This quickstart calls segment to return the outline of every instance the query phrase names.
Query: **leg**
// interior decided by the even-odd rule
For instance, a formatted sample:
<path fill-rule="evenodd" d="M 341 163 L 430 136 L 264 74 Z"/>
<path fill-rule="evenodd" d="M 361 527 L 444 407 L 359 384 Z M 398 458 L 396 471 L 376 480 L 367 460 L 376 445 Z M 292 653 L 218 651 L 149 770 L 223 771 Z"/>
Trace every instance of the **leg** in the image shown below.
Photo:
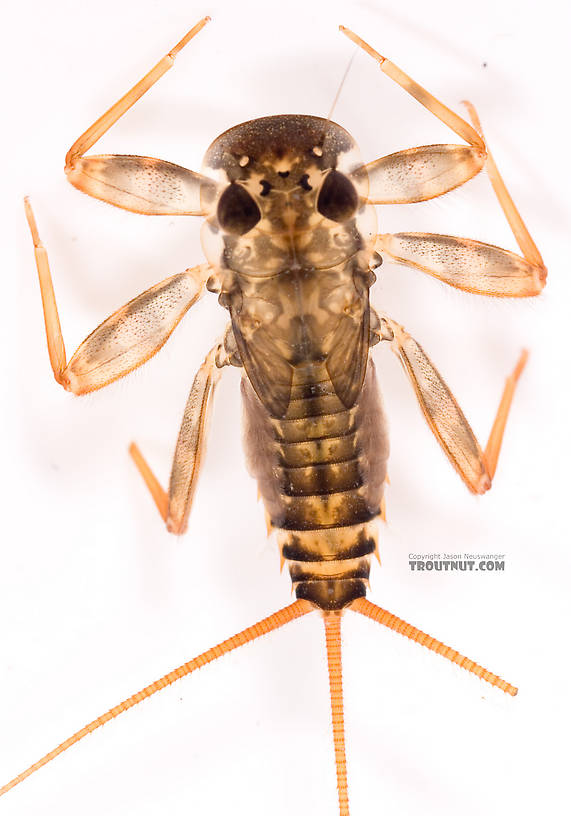
<path fill-rule="evenodd" d="M 67 153 L 65 162 L 66 170 L 73 168 L 77 159 L 84 155 L 118 120 L 131 107 L 173 66 L 175 57 L 194 36 L 209 22 L 210 18 L 206 16 L 196 25 L 138 82 L 119 100 L 113 105 L 86 130 L 74 143 Z"/>
<path fill-rule="evenodd" d="M 135 298 L 112 315 L 90 334 L 67 363 L 47 254 L 40 240 L 30 203 L 25 199 L 26 213 L 32 236 L 41 292 L 49 356 L 55 378 L 66 389 L 78 395 L 104 387 L 145 362 L 162 347 L 186 312 L 199 298 L 208 275 L 209 265 L 199 266 L 163 281 Z"/>
<path fill-rule="evenodd" d="M 487 148 L 476 111 L 469 102 L 465 102 L 471 117 L 474 127 L 466 122 L 395 65 L 347 28 L 340 26 L 341 31 L 377 61 L 382 71 L 398 84 L 445 124 L 450 127 L 481 155 L 482 161 L 479 168 L 472 172 L 477 163 L 477 156 L 454 151 L 454 146 L 439 145 L 417 148 L 380 159 L 367 166 L 371 179 L 371 201 L 378 203 L 402 203 L 426 200 L 454 188 L 473 176 L 483 165 L 485 158 L 493 188 L 525 259 L 530 275 L 534 274 L 540 283 L 544 283 L 546 272 L 542 258 L 508 192 L 492 157 Z M 423 268 L 421 262 L 422 252 L 419 252 L 417 267 Z M 424 236 L 433 239 L 448 238 L 450 236 Z M 484 294 L 504 294 L 485 290 Z M 483 248 L 490 249 L 489 245 L 482 244 Z M 404 236 L 381 236 L 387 238 Z M 446 188 L 438 192 L 439 186 Z M 514 296 L 522 296 L 517 291 Z"/>
<path fill-rule="evenodd" d="M 472 293 L 500 297 L 525 297 L 537 295 L 545 285 L 547 274 L 542 258 L 507 190 L 492 156 L 488 150 L 487 157 L 487 168 L 494 191 L 523 254 L 523 258 L 515 253 L 482 242 L 452 236 L 422 233 L 379 234 L 375 248 L 380 253 L 388 254 L 393 260 L 421 270 L 455 287 Z M 481 127 L 476 111 L 470 103 L 466 103 L 476 129 L 481 133 Z"/>
<path fill-rule="evenodd" d="M 89 734 L 127 710 L 183 677 L 233 650 L 250 642 L 312 611 L 313 607 L 309 602 L 297 600 L 290 605 L 217 645 L 168 673 L 117 705 L 82 728 L 12 780 L 0 788 L 0 797 Z"/>
<path fill-rule="evenodd" d="M 483 452 L 466 418 L 448 387 L 420 345 L 397 323 L 385 317 L 381 322 L 384 336 L 390 338 L 393 349 L 399 358 L 413 386 L 422 411 L 433 433 L 452 464 L 470 490 L 481 495 L 490 488 L 496 469 L 504 431 L 515 388 L 528 356 L 527 350 L 523 352 L 512 374 L 507 380 L 486 448 Z"/>
<path fill-rule="evenodd" d="M 95 198 L 123 209 L 143 215 L 208 215 L 208 208 L 202 195 L 206 191 L 206 195 L 210 200 L 217 185 L 208 178 L 178 165 L 151 157 L 115 155 L 101 155 L 80 158 L 67 173 L 68 180 L 79 190 Z"/>
<path fill-rule="evenodd" d="M 367 199 L 370 203 L 385 204 L 418 203 L 440 196 L 460 186 L 479 173 L 485 164 L 486 153 L 480 148 L 449 144 L 437 144 L 406 149 L 380 158 L 365 165 L 369 187 Z"/>
<path fill-rule="evenodd" d="M 485 144 L 483 139 L 476 130 L 405 73 L 388 59 L 380 54 L 357 35 L 345 27 L 340 25 L 340 30 L 350 39 L 378 62 L 381 70 L 398 84 L 445 124 L 453 130 L 470 145 L 485 152 Z"/>
<path fill-rule="evenodd" d="M 528 262 L 546 275 L 545 269 L 542 257 L 526 227 L 505 185 L 493 158 L 486 144 L 487 154 L 487 169 L 493 188 L 523 255 Z M 484 139 L 479 119 L 474 107 L 470 102 L 465 103 L 474 125 L 480 135 Z"/>
<path fill-rule="evenodd" d="M 153 498 L 161 516 L 167 525 L 169 531 L 179 535 L 185 532 L 204 452 L 207 429 L 215 388 L 222 370 L 217 366 L 217 359 L 220 354 L 220 344 L 217 344 L 209 353 L 196 375 L 187 401 L 174 455 L 168 494 L 164 491 L 135 443 L 130 446 L 130 453 Z"/>
<path fill-rule="evenodd" d="M 384 625 L 391 629 L 437 653 L 503 691 L 513 696 L 517 695 L 518 689 L 466 657 L 399 618 L 383 609 L 373 604 L 365 598 L 359 598 L 351 604 L 351 609 Z"/>
<path fill-rule="evenodd" d="M 374 250 L 401 264 L 418 269 L 454 287 L 473 294 L 500 297 L 528 297 L 538 295 L 544 287 L 547 273 L 543 266 L 539 266 L 510 251 L 485 243 L 469 239 L 446 235 L 423 233 L 378 234 Z"/>
<path fill-rule="evenodd" d="M 411 203 L 427 200 L 443 194 L 461 185 L 478 173 L 483 167 L 486 157 L 484 141 L 476 130 L 385 57 L 380 54 L 363 40 L 343 25 L 339 29 L 350 39 L 378 62 L 382 71 L 395 81 L 430 111 L 468 143 L 469 147 L 454 145 L 431 145 L 404 150 L 376 160 L 366 165 L 370 183 L 369 200 L 373 203 Z"/>
<path fill-rule="evenodd" d="M 206 17 L 196 25 L 132 88 L 77 139 L 66 155 L 65 170 L 70 182 L 80 190 L 99 199 L 131 211 L 146 214 L 203 214 L 200 191 L 215 186 L 212 181 L 196 173 L 168 162 L 146 157 L 117 155 L 84 157 L 84 155 L 118 120 L 139 99 L 171 68 L 178 53 L 206 24 L 210 18 Z"/>
<path fill-rule="evenodd" d="M 523 350 L 517 363 L 513 371 L 507 378 L 499 405 L 484 453 L 484 459 L 486 463 L 488 473 L 491 481 L 494 478 L 506 424 L 518 380 L 527 362 L 529 354 L 528 350 Z"/>

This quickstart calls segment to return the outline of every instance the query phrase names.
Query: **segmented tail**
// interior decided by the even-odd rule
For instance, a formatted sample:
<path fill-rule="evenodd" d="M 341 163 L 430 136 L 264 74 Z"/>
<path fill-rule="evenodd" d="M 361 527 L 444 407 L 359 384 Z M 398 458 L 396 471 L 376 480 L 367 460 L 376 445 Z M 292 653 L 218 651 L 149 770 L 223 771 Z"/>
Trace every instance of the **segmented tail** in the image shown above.
<path fill-rule="evenodd" d="M 298 600 L 213 647 L 168 673 L 112 708 L 86 725 L 9 782 L 0 788 L 0 796 L 4 794 L 89 734 L 127 710 L 183 677 L 230 652 L 312 611 L 315 607 L 308 601 Z M 341 652 L 341 620 L 342 610 L 324 613 L 329 680 L 340 816 L 349 816 L 348 791 L 345 744 Z M 514 697 L 518 689 L 461 654 L 364 598 L 357 598 L 348 608 L 386 626 L 448 659 L 494 686 Z"/>
<path fill-rule="evenodd" d="M 213 647 L 168 673 L 123 701 L 89 723 L 67 739 L 9 782 L 0 788 L 0 796 L 4 794 L 88 735 L 116 717 L 157 692 L 199 668 L 248 643 L 312 611 L 313 607 L 309 602 L 299 600 Z"/>

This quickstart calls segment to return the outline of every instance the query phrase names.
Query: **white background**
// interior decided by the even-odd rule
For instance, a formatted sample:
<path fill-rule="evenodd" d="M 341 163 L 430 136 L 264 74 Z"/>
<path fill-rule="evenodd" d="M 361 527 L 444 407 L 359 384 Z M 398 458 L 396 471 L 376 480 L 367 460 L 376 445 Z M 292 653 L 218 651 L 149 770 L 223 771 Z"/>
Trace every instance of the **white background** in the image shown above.
<path fill-rule="evenodd" d="M 513 700 L 391 632 L 349 613 L 344 617 L 344 665 L 350 795 L 353 814 L 556 813 L 567 796 L 569 511 L 568 353 L 569 267 L 568 85 L 558 68 L 568 57 L 569 15 L 558 2 L 372 2 L 202 3 L 143 0 L 89 4 L 53 0 L 12 6 L 3 24 L 3 302 L 2 540 L 0 554 L 0 782 L 6 781 L 89 720 L 168 670 L 290 601 L 289 576 L 280 574 L 275 544 L 266 542 L 262 508 L 242 462 L 237 371 L 225 372 L 216 401 L 208 452 L 186 537 L 168 536 L 126 452 L 136 438 L 165 485 L 180 418 L 193 374 L 227 318 L 211 295 L 193 309 L 158 358 L 106 391 L 78 399 L 58 388 L 50 375 L 31 245 L 21 201 L 29 193 L 50 258 L 69 356 L 87 332 L 122 303 L 164 277 L 200 262 L 199 219 L 143 218 L 79 195 L 63 178 L 63 155 L 75 138 L 207 12 L 214 20 L 178 58 L 176 66 L 97 146 L 96 151 L 156 155 L 198 170 L 208 144 L 227 127 L 260 115 L 298 112 L 326 116 L 354 48 L 337 30 L 339 22 L 352 27 L 455 110 L 464 97 L 475 102 L 497 161 L 551 272 L 546 293 L 532 302 L 487 300 L 458 293 L 416 272 L 385 264 L 372 300 L 412 331 L 443 373 L 484 443 L 504 381 L 524 345 L 532 352 L 515 401 L 493 491 L 481 499 L 470 496 L 429 433 L 397 362 L 385 348 L 375 351 L 392 437 L 387 526 L 379 530 L 383 569 L 373 566 L 371 598 L 520 686 L 520 695 Z M 164 691 L 66 753 L 0 802 L 2 815 L 31 814 L 335 814 L 337 807 L 322 624 L 313 614 Z M 356 137 L 366 161 L 404 147 L 458 139 L 381 74 L 372 59 L 358 53 L 333 116 Z M 460 190 L 432 204 L 383 208 L 381 231 L 428 230 L 469 236 L 517 249 L 484 174 Z M 505 573 L 417 575 L 408 569 L 408 552 L 505 552 Z"/>

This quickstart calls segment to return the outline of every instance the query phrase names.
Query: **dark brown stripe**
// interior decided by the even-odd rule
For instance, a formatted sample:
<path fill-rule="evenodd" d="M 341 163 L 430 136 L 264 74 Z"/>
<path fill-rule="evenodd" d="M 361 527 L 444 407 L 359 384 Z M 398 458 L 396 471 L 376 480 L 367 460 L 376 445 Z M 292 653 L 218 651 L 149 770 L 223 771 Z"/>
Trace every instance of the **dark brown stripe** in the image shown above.
<path fill-rule="evenodd" d="M 289 496 L 312 495 L 324 495 L 347 490 L 356 489 L 363 484 L 358 460 L 354 458 L 344 462 L 336 463 L 327 463 L 305 467 L 289 468 L 284 468 L 282 472 L 282 482 L 284 493 Z"/>
<path fill-rule="evenodd" d="M 324 394 L 319 396 L 296 400 L 291 398 L 285 419 L 293 419 L 311 417 L 321 417 L 327 414 L 345 413 L 347 409 L 335 394 Z"/>
<path fill-rule="evenodd" d="M 283 505 L 285 509 L 285 520 L 279 524 L 280 529 L 299 530 L 324 529 L 354 525 L 367 522 L 379 514 L 379 508 L 370 508 L 367 504 L 365 497 L 357 490 L 337 492 L 328 495 L 290 496 L 283 496 Z"/>
<path fill-rule="evenodd" d="M 342 609 L 353 601 L 360 597 L 366 597 L 366 583 L 361 579 L 338 579 L 323 581 L 306 581 L 299 583 L 296 587 L 296 598 L 308 600 L 321 609 L 328 610 Z"/>

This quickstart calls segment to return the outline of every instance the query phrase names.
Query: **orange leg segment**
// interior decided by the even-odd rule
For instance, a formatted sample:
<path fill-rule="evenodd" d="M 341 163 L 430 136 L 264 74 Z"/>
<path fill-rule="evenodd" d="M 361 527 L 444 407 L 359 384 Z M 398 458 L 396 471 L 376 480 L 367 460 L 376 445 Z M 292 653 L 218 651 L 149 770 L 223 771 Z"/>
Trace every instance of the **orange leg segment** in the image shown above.
<path fill-rule="evenodd" d="M 101 138 L 124 114 L 128 110 L 171 68 L 177 55 L 204 26 L 211 20 L 208 16 L 202 19 L 140 80 L 119 100 L 114 104 L 87 129 L 74 143 L 67 153 L 65 162 L 66 172 L 73 170 L 75 162 Z"/>
<path fill-rule="evenodd" d="M 487 170 L 493 189 L 525 259 L 535 266 L 542 282 L 545 282 L 546 272 L 542 257 L 505 185 L 501 175 L 487 145 Z M 466 100 L 464 102 L 476 131 L 484 140 L 481 124 L 473 104 Z"/>
<path fill-rule="evenodd" d="M 52 281 L 47 253 L 41 241 L 29 198 L 25 197 L 24 202 L 26 216 L 32 237 L 41 293 L 49 357 L 54 376 L 57 382 L 64 386 L 65 382 L 63 375 L 66 368 L 66 353 Z"/>
<path fill-rule="evenodd" d="M 505 385 L 484 454 L 487 470 L 491 481 L 494 477 L 501 448 L 503 437 L 508 416 L 518 380 L 526 364 L 529 353 L 525 348 L 521 353 L 518 361 L 513 371 L 506 380 Z"/>
<path fill-rule="evenodd" d="M 164 522 L 167 522 L 169 502 L 169 498 L 167 493 L 161 485 L 151 469 L 136 443 L 132 442 L 129 447 L 129 452 L 146 485 Z"/>
<path fill-rule="evenodd" d="M 341 651 L 341 637 L 340 633 L 341 621 L 341 615 L 333 613 L 324 616 L 330 689 L 334 745 L 336 766 L 340 816 L 349 816 L 347 774 L 345 744 Z"/>
<path fill-rule="evenodd" d="M 339 27 L 341 32 L 377 61 L 382 71 L 411 95 L 427 109 L 471 145 L 480 149 L 485 149 L 484 140 L 476 130 L 393 63 L 378 52 L 351 30 L 341 25 Z"/>

